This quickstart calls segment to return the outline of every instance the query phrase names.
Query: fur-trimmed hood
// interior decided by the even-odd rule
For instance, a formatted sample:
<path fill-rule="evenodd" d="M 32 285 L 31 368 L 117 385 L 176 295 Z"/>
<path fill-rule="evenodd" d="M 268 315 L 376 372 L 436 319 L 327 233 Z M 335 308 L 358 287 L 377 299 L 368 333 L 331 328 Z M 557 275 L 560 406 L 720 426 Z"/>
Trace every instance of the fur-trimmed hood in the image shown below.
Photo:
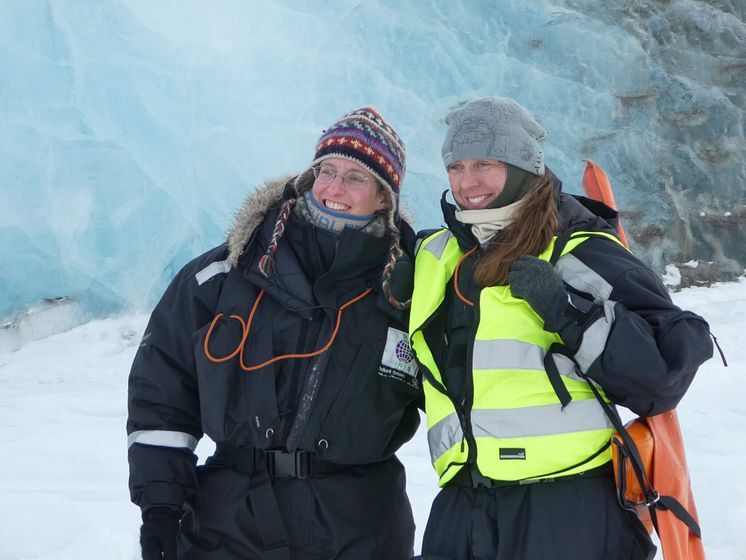
<path fill-rule="evenodd" d="M 235 267 L 241 254 L 257 228 L 271 210 L 280 206 L 284 199 L 286 187 L 294 188 L 297 196 L 301 196 L 313 186 L 314 179 L 312 170 L 310 169 L 297 176 L 290 175 L 267 181 L 247 196 L 235 217 L 227 238 L 229 249 L 229 262 Z M 398 208 L 398 200 L 392 200 L 394 214 L 411 226 L 414 221 L 409 215 Z"/>
<path fill-rule="evenodd" d="M 286 186 L 293 181 L 293 175 L 268 181 L 247 196 L 244 201 L 240 210 L 236 213 L 233 224 L 227 238 L 229 249 L 229 262 L 235 267 L 241 254 L 256 228 L 260 225 L 270 210 L 277 207 L 281 204 Z"/>

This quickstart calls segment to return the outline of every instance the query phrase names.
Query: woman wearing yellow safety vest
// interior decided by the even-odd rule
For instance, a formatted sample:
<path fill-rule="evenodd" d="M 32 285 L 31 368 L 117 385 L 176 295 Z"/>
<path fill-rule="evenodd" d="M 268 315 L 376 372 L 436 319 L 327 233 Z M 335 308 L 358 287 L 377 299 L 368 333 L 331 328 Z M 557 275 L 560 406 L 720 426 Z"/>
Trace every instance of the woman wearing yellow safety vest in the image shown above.
<path fill-rule="evenodd" d="M 651 558 L 656 550 L 635 515 L 622 509 L 616 500 L 611 472 L 609 440 L 614 430 L 589 384 L 594 383 L 604 400 L 627 407 L 639 415 L 653 415 L 677 406 L 699 366 L 713 354 L 708 325 L 701 317 L 675 306 L 658 276 L 621 245 L 612 226 L 576 198 L 561 192 L 561 183 L 545 165 L 539 142 L 546 133 L 525 108 L 511 99 L 490 97 L 470 101 L 453 110 L 446 119 L 448 127 L 442 153 L 456 207 L 441 200 L 447 229 L 423 234 L 416 258 L 415 286 L 411 309 L 410 336 L 422 370 L 431 458 L 442 488 L 433 505 L 423 541 L 422 559 L 468 559 L 529 560 L 555 558 L 582 560 Z"/>

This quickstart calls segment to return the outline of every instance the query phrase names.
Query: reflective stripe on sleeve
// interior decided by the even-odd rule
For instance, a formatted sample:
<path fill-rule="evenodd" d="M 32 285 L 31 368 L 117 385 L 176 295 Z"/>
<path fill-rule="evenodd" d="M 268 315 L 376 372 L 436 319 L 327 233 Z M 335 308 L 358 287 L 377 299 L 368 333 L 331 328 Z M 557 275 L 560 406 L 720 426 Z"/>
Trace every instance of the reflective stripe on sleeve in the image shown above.
<path fill-rule="evenodd" d="M 601 355 L 605 348 L 611 328 L 614 322 L 615 315 L 614 310 L 615 302 L 607 301 L 604 304 L 604 315 L 598 319 L 584 331 L 582 342 L 575 356 L 577 362 L 583 372 L 587 372 L 590 367 L 597 358 Z"/>
<path fill-rule="evenodd" d="M 142 430 L 131 433 L 128 437 L 128 448 L 136 443 L 147 445 L 175 448 L 186 448 L 193 452 L 197 446 L 198 440 L 190 434 L 182 432 L 161 430 Z"/>
<path fill-rule="evenodd" d="M 199 285 L 201 285 L 217 275 L 223 273 L 228 273 L 231 268 L 231 264 L 229 260 L 225 260 L 212 263 L 195 274 L 195 277 Z"/>
<path fill-rule="evenodd" d="M 556 267 L 562 279 L 575 289 L 592 295 L 596 303 L 601 304 L 609 299 L 611 293 L 613 288 L 608 282 L 595 271 L 586 265 L 572 254 L 566 254 L 558 260 Z"/>

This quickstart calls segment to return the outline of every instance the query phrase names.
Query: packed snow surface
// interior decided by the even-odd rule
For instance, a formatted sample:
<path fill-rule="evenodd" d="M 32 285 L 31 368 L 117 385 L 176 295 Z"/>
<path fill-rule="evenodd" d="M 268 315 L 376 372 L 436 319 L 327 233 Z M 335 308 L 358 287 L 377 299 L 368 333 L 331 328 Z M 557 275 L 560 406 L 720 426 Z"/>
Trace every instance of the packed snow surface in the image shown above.
<path fill-rule="evenodd" d="M 97 320 L 56 335 L 22 344 L 18 350 L 0 352 L 0 471 L 0 560 L 134 560 L 138 558 L 139 510 L 128 501 L 125 427 L 127 374 L 148 318 L 144 315 L 130 315 Z M 746 448 L 743 444 L 746 422 L 743 400 L 746 393 L 746 347 L 743 335 L 746 325 L 746 280 L 706 288 L 692 288 L 673 295 L 675 302 L 706 317 L 726 354 L 730 367 L 724 368 L 718 356 L 703 365 L 678 410 L 687 447 L 688 460 L 709 560 L 734 560 L 746 557 L 746 533 L 743 529 L 746 515 Z M 408 469 L 408 488 L 417 523 L 416 547 L 418 551 L 431 502 L 437 491 L 435 475 L 429 463 L 425 431 L 423 427 L 399 454 Z M 213 444 L 203 439 L 197 451 L 201 462 L 212 452 Z"/>

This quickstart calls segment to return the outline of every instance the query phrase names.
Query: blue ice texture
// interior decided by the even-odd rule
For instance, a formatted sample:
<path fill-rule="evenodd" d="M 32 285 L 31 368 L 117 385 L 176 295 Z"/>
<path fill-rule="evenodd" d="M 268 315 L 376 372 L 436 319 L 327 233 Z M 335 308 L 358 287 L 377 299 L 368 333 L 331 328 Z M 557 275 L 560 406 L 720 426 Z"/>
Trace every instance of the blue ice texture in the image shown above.
<path fill-rule="evenodd" d="M 74 304 L 80 317 L 150 308 L 183 263 L 222 241 L 243 198 L 264 181 L 304 170 L 312 158 L 315 142 L 323 130 L 348 110 L 367 104 L 377 107 L 397 128 L 409 149 L 401 203 L 416 215 L 418 229 L 441 224 L 437 200 L 448 184 L 439 153 L 449 108 L 472 96 L 495 95 L 513 97 L 531 110 L 550 133 L 544 143 L 546 163 L 565 181 L 565 190 L 579 193 L 584 157 L 596 159 L 614 179 L 619 205 L 641 211 L 641 224 L 653 224 L 674 214 L 685 224 L 692 212 L 738 210 L 732 201 L 744 201 L 744 93 L 746 28 L 741 0 L 601 1 L 432 0 L 428 2 L 313 0 L 246 1 L 242 0 L 4 0 L 0 5 L 0 313 L 8 327 L 18 315 L 42 305 Z M 699 245 L 705 253 L 718 253 L 692 228 L 679 237 L 643 252 L 661 266 L 674 257 L 688 260 Z"/>

